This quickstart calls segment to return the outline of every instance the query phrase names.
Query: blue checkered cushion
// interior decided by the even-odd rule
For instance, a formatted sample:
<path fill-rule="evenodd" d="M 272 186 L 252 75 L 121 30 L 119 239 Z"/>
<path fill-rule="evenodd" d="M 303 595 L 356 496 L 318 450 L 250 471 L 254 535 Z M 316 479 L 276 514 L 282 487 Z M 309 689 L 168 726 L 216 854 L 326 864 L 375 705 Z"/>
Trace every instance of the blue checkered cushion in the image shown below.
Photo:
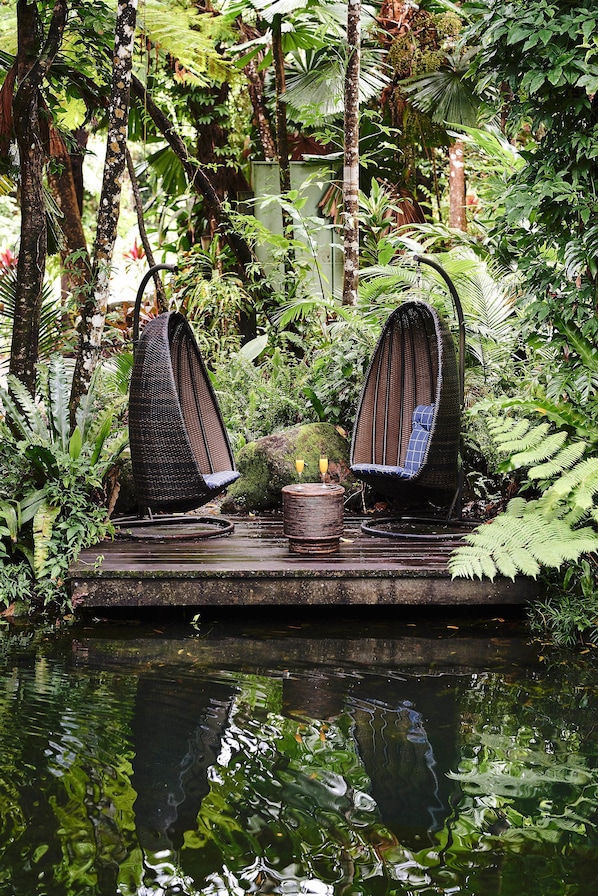
<path fill-rule="evenodd" d="M 412 417 L 412 430 L 406 452 L 404 466 L 398 466 L 367 464 L 356 464 L 351 467 L 352 472 L 357 476 L 370 474 L 409 479 L 417 473 L 423 462 L 427 447 L 434 415 L 434 405 L 420 405 L 415 408 Z"/>
<path fill-rule="evenodd" d="M 406 453 L 404 467 L 409 475 L 414 475 L 418 471 L 422 464 L 427 448 L 434 411 L 434 405 L 418 405 L 413 412 L 413 426 Z"/>
<path fill-rule="evenodd" d="M 209 474 L 203 474 L 203 478 L 209 489 L 220 490 L 226 487 L 239 478 L 240 473 L 236 471 L 221 471 Z"/>

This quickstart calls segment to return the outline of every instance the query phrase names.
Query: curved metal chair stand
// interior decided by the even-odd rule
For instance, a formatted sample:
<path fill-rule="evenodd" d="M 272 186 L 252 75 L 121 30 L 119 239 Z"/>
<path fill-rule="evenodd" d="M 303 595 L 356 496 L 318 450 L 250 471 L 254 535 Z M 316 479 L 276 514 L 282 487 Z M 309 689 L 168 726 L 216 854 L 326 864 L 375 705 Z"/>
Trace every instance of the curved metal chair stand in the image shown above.
<path fill-rule="evenodd" d="M 137 293 L 133 325 L 134 361 L 129 394 L 129 438 L 132 470 L 140 516 L 116 520 L 121 535 L 140 539 L 203 538 L 229 534 L 234 524 L 218 516 L 191 517 L 188 512 L 208 503 L 238 478 L 228 437 L 213 388 L 191 328 L 181 312 L 163 312 L 148 322 L 139 337 L 139 317 L 141 300 L 146 283 L 157 269 L 174 269 L 173 265 L 157 265 L 146 274 Z"/>
<path fill-rule="evenodd" d="M 365 533 L 389 537 L 423 537 L 422 524 L 428 527 L 428 538 L 446 539 L 449 524 L 459 526 L 462 483 L 460 460 L 460 418 L 463 399 L 465 331 L 462 307 L 456 290 L 448 275 L 438 263 L 424 256 L 416 256 L 416 262 L 431 265 L 445 280 L 455 307 L 459 329 L 459 357 L 457 362 L 453 338 L 446 324 L 431 305 L 421 300 L 408 300 L 392 312 L 384 326 L 369 367 L 358 405 L 351 448 L 351 471 L 360 479 L 381 495 L 415 501 L 422 498 L 451 505 L 445 518 L 413 517 L 387 517 L 361 525 Z M 393 531 L 391 525 L 401 521 L 401 530 Z"/>

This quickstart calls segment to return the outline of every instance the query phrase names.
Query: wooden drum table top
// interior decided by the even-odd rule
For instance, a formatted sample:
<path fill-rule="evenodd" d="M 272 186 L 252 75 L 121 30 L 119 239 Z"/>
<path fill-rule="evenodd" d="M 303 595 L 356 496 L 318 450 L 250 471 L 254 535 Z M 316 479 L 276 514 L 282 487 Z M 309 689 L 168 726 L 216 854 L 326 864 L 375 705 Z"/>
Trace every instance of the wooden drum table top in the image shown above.
<path fill-rule="evenodd" d="M 339 549 L 340 538 L 343 530 L 344 488 L 336 484 L 303 483 L 286 486 L 282 489 L 284 534 L 289 540 L 290 552 L 306 554 L 322 554 L 333 553 Z"/>

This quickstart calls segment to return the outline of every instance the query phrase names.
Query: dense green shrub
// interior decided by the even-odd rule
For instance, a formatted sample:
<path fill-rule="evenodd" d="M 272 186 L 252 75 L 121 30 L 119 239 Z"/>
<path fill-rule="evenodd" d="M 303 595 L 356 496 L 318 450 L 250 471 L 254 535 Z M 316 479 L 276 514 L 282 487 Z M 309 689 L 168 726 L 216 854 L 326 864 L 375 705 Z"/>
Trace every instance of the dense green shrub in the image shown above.
<path fill-rule="evenodd" d="M 70 375 L 61 357 L 51 359 L 42 389 L 42 401 L 35 401 L 17 379 L 9 378 L 9 390 L 0 389 L 0 400 L 5 416 L 0 422 L 2 448 L 0 455 L 0 605 L 18 604 L 19 613 L 42 611 L 64 614 L 70 607 L 67 580 L 69 566 L 82 548 L 98 542 L 114 530 L 108 518 L 108 475 L 125 442 L 125 433 L 117 426 L 114 431 L 111 410 L 102 411 L 94 403 L 94 388 L 90 393 L 87 404 L 81 408 L 76 428 L 71 433 L 68 410 Z"/>

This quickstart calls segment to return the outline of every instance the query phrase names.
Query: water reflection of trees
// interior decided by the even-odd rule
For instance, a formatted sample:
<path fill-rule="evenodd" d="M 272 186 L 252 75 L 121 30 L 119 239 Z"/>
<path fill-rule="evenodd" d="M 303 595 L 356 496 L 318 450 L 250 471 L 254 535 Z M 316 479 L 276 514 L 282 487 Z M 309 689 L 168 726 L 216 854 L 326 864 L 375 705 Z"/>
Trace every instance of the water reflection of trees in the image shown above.
<path fill-rule="evenodd" d="M 583 675 L 570 663 L 539 673 L 406 676 L 309 669 L 274 676 L 155 668 L 141 674 L 68 669 L 39 655 L 21 666 L 6 664 L 0 694 L 0 749 L 4 761 L 0 789 L 0 895 L 83 894 L 87 896 L 297 892 L 323 894 L 457 893 L 538 896 L 593 892 L 598 865 L 598 727 L 595 707 L 596 673 Z"/>

